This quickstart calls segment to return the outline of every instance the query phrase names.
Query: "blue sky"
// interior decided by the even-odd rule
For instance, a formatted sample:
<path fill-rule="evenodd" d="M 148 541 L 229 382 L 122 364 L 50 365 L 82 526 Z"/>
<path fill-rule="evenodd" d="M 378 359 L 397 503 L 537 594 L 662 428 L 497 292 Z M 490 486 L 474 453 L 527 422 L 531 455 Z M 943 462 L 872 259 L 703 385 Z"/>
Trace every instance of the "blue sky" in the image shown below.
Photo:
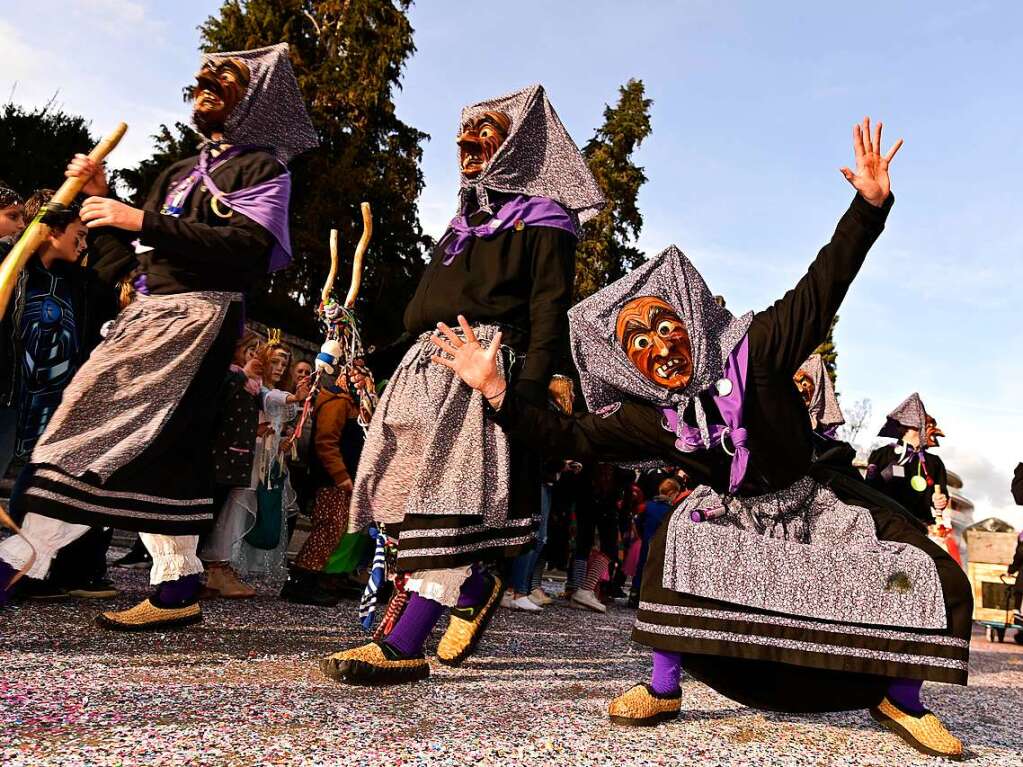
<path fill-rule="evenodd" d="M 837 334 L 841 392 L 845 401 L 872 399 L 874 433 L 887 411 L 916 389 L 949 435 L 939 454 L 966 479 L 966 491 L 983 513 L 1012 514 L 1007 489 L 1013 466 L 1022 458 L 1023 403 L 1017 395 L 1023 372 L 1019 295 L 1023 276 L 1020 180 L 1023 176 L 1023 111 L 1018 80 L 1023 64 L 1023 6 L 1009 2 L 899 2 L 878 6 L 801 2 L 519 2 L 512 6 L 421 0 L 412 11 L 418 52 L 408 65 L 398 104 L 400 117 L 433 136 L 425 148 L 422 217 L 427 231 L 438 235 L 451 215 L 457 180 L 453 141 L 460 105 L 543 81 L 553 102 L 578 144 L 588 140 L 619 85 L 632 76 L 643 79 L 653 104 L 653 134 L 637 155 L 649 178 L 640 200 L 645 223 L 639 246 L 653 254 L 672 242 L 682 247 L 734 311 L 763 308 L 795 283 L 827 238 L 852 195 L 837 169 L 851 162 L 850 127 L 865 114 L 885 120 L 887 137 L 907 140 L 891 171 L 897 200 L 888 225 L 843 306 Z M 51 97 L 91 119 L 98 134 L 122 118 L 132 127 L 115 160 L 127 165 L 146 155 L 157 124 L 186 117 L 179 93 L 196 68 L 197 25 L 220 4 L 212 1 L 64 0 L 60 25 L 39 11 L 38 1 L 13 0 L 0 17 L 0 93 L 22 103 L 39 104 Z"/>

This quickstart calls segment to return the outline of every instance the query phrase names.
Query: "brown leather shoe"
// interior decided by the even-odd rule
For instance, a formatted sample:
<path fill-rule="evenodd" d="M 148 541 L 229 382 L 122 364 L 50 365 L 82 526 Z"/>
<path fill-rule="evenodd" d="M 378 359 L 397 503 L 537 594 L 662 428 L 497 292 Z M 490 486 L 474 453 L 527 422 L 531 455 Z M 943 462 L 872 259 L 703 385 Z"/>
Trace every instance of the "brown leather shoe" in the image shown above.
<path fill-rule="evenodd" d="M 206 564 L 207 572 L 206 588 L 211 592 L 208 597 L 217 597 L 233 599 L 251 598 L 257 595 L 255 589 L 241 580 L 228 562 L 216 562 Z M 205 591 L 203 597 L 207 596 Z"/>

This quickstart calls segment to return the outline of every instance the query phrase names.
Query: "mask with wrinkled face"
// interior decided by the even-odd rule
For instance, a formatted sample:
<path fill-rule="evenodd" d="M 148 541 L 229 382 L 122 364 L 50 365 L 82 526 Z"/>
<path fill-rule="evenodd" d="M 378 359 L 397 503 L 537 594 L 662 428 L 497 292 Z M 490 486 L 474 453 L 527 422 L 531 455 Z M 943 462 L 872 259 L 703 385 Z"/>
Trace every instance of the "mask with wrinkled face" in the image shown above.
<path fill-rule="evenodd" d="M 797 389 L 800 393 L 807 408 L 811 404 L 815 391 L 815 386 L 812 377 L 803 370 L 798 370 L 793 379 Z"/>
<path fill-rule="evenodd" d="M 938 438 L 946 436 L 942 430 L 937 426 L 936 419 L 928 415 L 925 419 L 925 447 L 936 447 L 940 445 Z"/>
<path fill-rule="evenodd" d="M 657 385 L 670 389 L 682 389 L 689 383 L 693 372 L 691 340 L 685 323 L 671 306 L 661 299 L 651 296 L 644 296 L 630 300 L 619 312 L 616 322 L 616 337 L 629 359 L 642 374 Z"/>
<path fill-rule="evenodd" d="M 243 97 L 248 88 L 251 76 L 248 65 L 242 59 L 230 58 L 217 63 L 207 62 L 196 75 L 196 84 L 193 90 L 193 119 L 200 132 L 208 138 L 214 133 L 223 131 L 226 122 L 231 113 Z"/>
<path fill-rule="evenodd" d="M 461 135 L 456 139 L 459 149 L 460 167 L 462 175 L 469 180 L 478 177 L 507 137 L 510 129 L 510 119 L 505 113 L 496 111 L 486 111 L 470 119 L 463 126 Z"/>

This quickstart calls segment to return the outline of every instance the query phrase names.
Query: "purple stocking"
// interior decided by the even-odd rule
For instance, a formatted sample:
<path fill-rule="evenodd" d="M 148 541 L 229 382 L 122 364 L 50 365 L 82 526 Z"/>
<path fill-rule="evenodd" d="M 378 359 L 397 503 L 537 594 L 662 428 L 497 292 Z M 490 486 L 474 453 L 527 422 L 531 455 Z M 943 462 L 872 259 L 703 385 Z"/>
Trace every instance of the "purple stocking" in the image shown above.
<path fill-rule="evenodd" d="M 157 606 L 166 608 L 179 607 L 193 602 L 201 587 L 200 574 L 192 574 L 159 584 L 156 594 L 153 600 Z"/>
<path fill-rule="evenodd" d="M 653 668 L 650 685 L 656 694 L 674 696 L 680 694 L 681 658 L 680 653 L 657 650 L 653 650 Z"/>
<path fill-rule="evenodd" d="M 407 657 L 416 656 L 421 652 L 426 640 L 443 611 L 443 606 L 437 602 L 423 597 L 417 593 L 411 593 L 408 603 L 393 629 L 383 641 Z"/>
<path fill-rule="evenodd" d="M 471 569 L 471 573 L 461 587 L 457 605 L 458 608 L 474 607 L 482 603 L 485 597 L 486 581 L 481 570 L 478 565 L 473 565 Z"/>
<path fill-rule="evenodd" d="M 922 686 L 922 680 L 902 679 L 896 679 L 891 682 L 887 691 L 887 698 L 901 710 L 917 717 L 923 714 L 927 711 L 920 701 L 920 693 Z"/>

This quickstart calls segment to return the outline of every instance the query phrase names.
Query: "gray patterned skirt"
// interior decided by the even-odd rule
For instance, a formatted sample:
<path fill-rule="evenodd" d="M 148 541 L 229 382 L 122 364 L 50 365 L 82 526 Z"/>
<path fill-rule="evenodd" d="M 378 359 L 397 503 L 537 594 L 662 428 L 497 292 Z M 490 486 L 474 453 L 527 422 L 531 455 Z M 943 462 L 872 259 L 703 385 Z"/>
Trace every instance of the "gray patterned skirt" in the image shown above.
<path fill-rule="evenodd" d="M 240 294 L 221 292 L 194 292 L 174 295 L 140 296 L 119 315 L 107 336 L 74 377 L 15 488 L 11 503 L 17 514 L 36 513 L 70 522 L 163 534 L 186 535 L 203 531 L 213 522 L 213 469 L 211 446 L 221 390 L 237 338 L 241 313 Z"/>
<path fill-rule="evenodd" d="M 487 415 L 483 395 L 463 384 L 449 368 L 430 362 L 437 350 L 429 340 L 432 333 L 424 333 L 408 350 L 391 379 L 374 414 L 360 461 L 351 505 L 350 530 L 365 529 L 373 520 L 398 533 L 397 566 L 404 571 L 430 570 L 459 567 L 479 561 L 515 555 L 533 541 L 539 503 L 539 482 L 531 505 L 513 502 L 512 478 L 521 473 L 522 453 L 513 449 L 503 431 Z M 498 330 L 491 325 L 474 328 L 484 346 Z M 511 366 L 499 357 L 502 370 Z"/>
<path fill-rule="evenodd" d="M 672 514 L 653 539 L 645 571 L 633 639 L 656 649 L 683 653 L 685 668 L 724 694 L 751 706 L 796 711 L 853 709 L 877 704 L 892 676 L 966 684 L 972 604 L 966 577 L 951 558 L 893 509 L 857 494 L 851 481 L 828 488 L 807 477 L 782 492 L 753 498 L 731 498 L 724 507 L 720 496 L 706 486 L 696 489 Z M 725 508 L 722 516 L 694 523 L 692 511 Z"/>

